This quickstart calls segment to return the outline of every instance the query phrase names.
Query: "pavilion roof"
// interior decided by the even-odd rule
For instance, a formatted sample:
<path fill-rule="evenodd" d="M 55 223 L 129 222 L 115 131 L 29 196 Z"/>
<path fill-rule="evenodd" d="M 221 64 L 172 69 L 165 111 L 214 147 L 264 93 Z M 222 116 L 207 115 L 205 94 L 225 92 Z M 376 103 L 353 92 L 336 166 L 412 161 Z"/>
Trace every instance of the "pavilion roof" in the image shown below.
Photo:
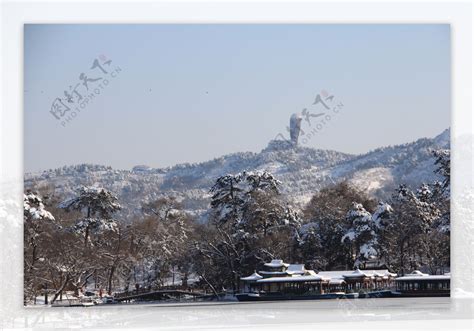
<path fill-rule="evenodd" d="M 259 271 L 260 274 L 265 275 L 287 275 L 287 272 L 285 271 Z"/>
<path fill-rule="evenodd" d="M 415 280 L 413 281 L 420 280 L 450 280 L 451 277 L 448 275 L 432 275 L 420 276 L 406 275 L 408 276 L 403 276 L 395 278 L 396 281 L 404 281 Z"/>
<path fill-rule="evenodd" d="M 312 270 L 306 270 L 303 264 L 292 264 L 284 263 L 283 260 L 275 259 L 263 265 L 270 268 L 277 268 L 286 267 L 286 270 L 282 271 L 262 271 L 256 272 L 250 276 L 241 278 L 241 280 L 248 281 L 258 281 L 259 283 L 274 282 L 288 282 L 311 281 L 317 281 L 321 280 L 326 281 L 330 280 L 332 284 L 341 283 L 342 280 L 346 279 L 363 277 L 387 279 L 390 277 L 394 277 L 397 275 L 390 272 L 386 269 L 382 269 L 362 270 L 358 269 L 354 270 L 330 271 L 321 271 L 318 273 Z M 261 275 L 271 275 L 277 277 L 265 278 Z M 425 275 L 418 271 L 413 273 L 413 275 Z"/>
<path fill-rule="evenodd" d="M 239 278 L 242 280 L 247 281 L 256 281 L 263 278 L 262 276 L 255 272 L 251 275 L 246 277 Z"/>
<path fill-rule="evenodd" d="M 305 274 L 306 272 L 306 268 L 305 270 L 304 264 L 289 264 L 289 265 L 286 271 L 289 274 Z"/>
<path fill-rule="evenodd" d="M 283 260 L 274 259 L 273 261 L 272 259 L 270 263 L 265 263 L 264 266 L 272 268 L 284 267 L 288 267 L 290 265 L 288 264 L 283 262 Z"/>
<path fill-rule="evenodd" d="M 420 277 L 424 276 L 428 276 L 429 274 L 424 273 L 420 272 L 422 271 L 416 270 L 414 271 L 408 275 L 415 276 L 420 276 Z"/>
<path fill-rule="evenodd" d="M 282 277 L 278 277 L 266 278 L 257 280 L 257 283 L 264 283 L 285 282 L 301 282 L 320 281 L 327 280 L 326 278 L 318 275 L 305 275 L 307 276 L 302 276 Z"/>
<path fill-rule="evenodd" d="M 423 273 L 418 270 L 416 270 L 411 273 L 400 277 L 397 277 L 396 280 L 407 280 L 405 281 L 412 280 L 450 280 L 450 273 L 448 276 L 447 274 L 441 275 L 431 275 L 424 273 Z"/>
<path fill-rule="evenodd" d="M 351 273 L 343 274 L 343 277 L 346 278 L 352 278 L 367 277 L 371 277 L 371 275 L 360 270 L 361 269 L 357 269 Z"/>
<path fill-rule="evenodd" d="M 395 277 L 397 274 L 389 272 L 387 269 L 364 270 L 363 270 L 356 270 L 328 271 L 321 271 L 317 274 L 332 278 L 333 279 L 344 279 L 344 277 L 350 278 L 352 274 L 352 277 L 362 277 L 362 273 L 368 277 L 380 277 L 382 278 Z"/>
<path fill-rule="evenodd" d="M 342 279 L 338 278 L 331 278 L 329 282 L 330 285 L 341 285 L 345 283 L 346 282 Z"/>

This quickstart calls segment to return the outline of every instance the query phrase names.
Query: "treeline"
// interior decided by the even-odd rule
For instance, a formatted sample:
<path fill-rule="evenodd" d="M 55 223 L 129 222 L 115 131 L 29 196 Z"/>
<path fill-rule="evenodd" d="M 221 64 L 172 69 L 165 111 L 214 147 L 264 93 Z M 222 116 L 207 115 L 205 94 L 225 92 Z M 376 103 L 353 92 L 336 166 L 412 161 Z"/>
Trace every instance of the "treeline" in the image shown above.
<path fill-rule="evenodd" d="M 141 216 L 128 225 L 114 217 L 121 207 L 117 197 L 106 189 L 94 187 L 80 187 L 73 198 L 57 197 L 53 190 L 44 189 L 39 192 L 24 192 L 24 275 L 25 303 L 30 303 L 47 288 L 52 292 L 52 302 L 61 297 L 65 290 L 79 291 L 84 288 L 101 288 L 108 292 L 132 290 L 137 286 L 151 288 L 174 284 L 188 287 L 190 278 L 198 281 L 193 285 L 218 293 L 224 290 L 237 290 L 240 277 L 246 276 L 272 258 L 279 258 L 296 263 L 305 263 L 307 267 L 317 270 L 329 270 L 376 267 L 385 267 L 400 274 L 423 267 L 431 273 L 443 273 L 449 266 L 450 215 L 449 211 L 450 159 L 449 150 L 433 151 L 436 170 L 442 181 L 423 184 L 415 191 L 401 184 L 389 202 L 377 201 L 345 181 L 317 192 L 303 210 L 295 210 L 279 190 L 280 182 L 267 172 L 247 172 L 219 177 L 210 190 L 212 196 L 206 223 L 200 223 L 185 211 L 177 199 L 169 196 L 141 205 Z"/>

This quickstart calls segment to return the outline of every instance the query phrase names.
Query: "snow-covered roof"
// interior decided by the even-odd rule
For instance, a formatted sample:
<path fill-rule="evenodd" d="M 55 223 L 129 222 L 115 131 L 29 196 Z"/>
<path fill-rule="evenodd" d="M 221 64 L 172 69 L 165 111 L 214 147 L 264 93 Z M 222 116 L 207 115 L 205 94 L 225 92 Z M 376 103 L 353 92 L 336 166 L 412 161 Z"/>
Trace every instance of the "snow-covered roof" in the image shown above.
<path fill-rule="evenodd" d="M 382 269 L 380 270 L 363 270 L 364 273 L 370 276 L 379 277 L 383 278 L 386 277 L 394 277 L 398 274 L 389 272 L 387 269 Z"/>
<path fill-rule="evenodd" d="M 379 272 L 375 271 L 373 273 L 369 273 L 365 272 L 368 274 L 375 277 L 382 277 L 385 275 Z"/>
<path fill-rule="evenodd" d="M 343 274 L 350 273 L 351 271 L 346 270 L 344 271 L 322 271 L 318 272 L 319 275 L 327 277 L 333 279 L 343 279 Z"/>
<path fill-rule="evenodd" d="M 383 275 L 386 276 L 395 277 L 398 275 L 396 273 L 392 273 L 388 271 L 385 271 L 387 272 Z"/>
<path fill-rule="evenodd" d="M 246 277 L 239 278 L 242 280 L 245 281 L 255 281 L 263 278 L 262 276 L 255 272 L 251 275 Z"/>
<path fill-rule="evenodd" d="M 350 278 L 351 276 L 349 275 L 354 274 L 353 278 L 354 277 L 359 277 L 361 276 L 353 273 L 358 271 L 356 270 L 357 271 L 349 270 L 344 270 L 342 271 L 321 271 L 317 274 L 334 279 L 344 279 L 348 274 Z M 358 268 L 359 272 L 365 273 L 364 274 L 368 277 L 380 277 L 384 279 L 386 279 L 389 277 L 395 277 L 397 274 L 389 272 L 387 269 L 367 270 L 359 270 Z"/>
<path fill-rule="evenodd" d="M 404 276 L 395 278 L 396 281 L 407 281 L 414 280 L 412 281 L 427 280 L 450 280 L 450 275 L 428 275 L 422 276 L 410 275 L 406 275 L 408 276 Z"/>
<path fill-rule="evenodd" d="M 289 274 L 305 274 L 306 270 L 305 269 L 304 264 L 289 264 L 288 268 L 286 272 Z"/>
<path fill-rule="evenodd" d="M 335 279 L 330 279 L 329 284 L 332 285 L 340 285 L 345 283 L 346 282 L 342 279 L 338 278 L 333 278 Z"/>
<path fill-rule="evenodd" d="M 359 269 L 357 269 L 351 273 L 343 274 L 343 277 L 346 278 L 352 278 L 364 277 L 368 277 L 372 276 L 364 272 Z"/>
<path fill-rule="evenodd" d="M 263 264 L 267 267 L 274 268 L 283 267 L 287 267 L 290 265 L 288 264 L 283 262 L 283 260 L 274 259 L 273 261 L 272 259 L 270 263 L 267 263 Z"/>
<path fill-rule="evenodd" d="M 448 276 L 447 274 L 441 275 L 430 275 L 416 270 L 411 273 L 404 276 L 398 277 L 395 279 L 398 281 L 403 280 L 401 281 L 418 280 L 450 280 L 450 273 Z"/>
<path fill-rule="evenodd" d="M 266 278 L 257 280 L 257 283 L 282 282 L 303 282 L 316 281 L 320 281 L 327 280 L 323 277 L 318 275 L 306 275 L 308 276 L 303 276 L 283 277 L 278 277 Z"/>
<path fill-rule="evenodd" d="M 429 274 L 424 273 L 420 272 L 422 271 L 416 270 L 414 271 L 408 275 L 412 276 L 428 276 Z"/>
<path fill-rule="evenodd" d="M 313 270 L 306 270 L 306 273 L 309 275 L 313 275 L 313 276 L 318 274 Z"/>
<path fill-rule="evenodd" d="M 288 273 L 285 271 L 259 271 L 260 274 L 265 275 L 285 275 Z"/>
<path fill-rule="evenodd" d="M 259 271 L 259 273 L 255 273 L 247 277 L 241 278 L 241 280 L 245 280 L 263 282 L 278 282 L 309 281 L 313 280 L 330 281 L 330 284 L 342 284 L 345 278 L 355 278 L 364 277 L 388 279 L 390 277 L 395 277 L 397 274 L 391 273 L 386 269 L 370 270 L 362 270 L 358 269 L 354 270 L 330 271 L 321 271 L 318 273 L 312 270 L 307 270 L 304 268 L 304 264 L 286 264 L 281 260 L 272 260 L 272 262 L 264 264 L 267 266 L 276 267 L 286 266 L 288 267 L 286 271 Z M 260 275 L 273 275 L 278 277 L 264 278 Z"/>

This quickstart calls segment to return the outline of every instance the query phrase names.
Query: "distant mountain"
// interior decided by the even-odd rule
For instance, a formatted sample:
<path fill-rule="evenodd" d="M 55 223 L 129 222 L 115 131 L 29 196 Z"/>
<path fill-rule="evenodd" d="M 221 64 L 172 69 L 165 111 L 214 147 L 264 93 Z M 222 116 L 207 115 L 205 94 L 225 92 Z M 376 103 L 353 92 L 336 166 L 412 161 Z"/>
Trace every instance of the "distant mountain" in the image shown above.
<path fill-rule="evenodd" d="M 411 143 L 380 148 L 362 155 L 352 155 L 334 151 L 300 147 L 295 148 L 282 141 L 271 141 L 268 146 L 259 153 L 244 152 L 226 155 L 206 162 L 195 164 L 181 164 L 167 168 L 153 168 L 143 165 L 136 166 L 131 170 L 115 170 L 110 167 L 84 164 L 64 167 L 39 173 L 25 174 L 25 188 L 51 187 L 59 194 L 67 196 L 73 193 L 74 188 L 81 185 L 99 185 L 117 193 L 124 208 L 122 215 L 128 219 L 140 214 L 140 208 L 143 202 L 155 199 L 160 196 L 170 194 L 182 199 L 184 205 L 187 210 L 198 215 L 205 215 L 209 202 L 209 190 L 216 178 L 222 175 L 255 170 L 266 170 L 274 174 L 282 183 L 282 190 L 295 205 L 301 206 L 308 201 L 314 193 L 326 186 L 346 179 L 377 198 L 387 198 L 398 184 L 403 183 L 414 186 L 435 180 L 434 165 L 430 150 L 450 147 L 450 130 L 448 129 L 434 138 L 423 138 Z"/>

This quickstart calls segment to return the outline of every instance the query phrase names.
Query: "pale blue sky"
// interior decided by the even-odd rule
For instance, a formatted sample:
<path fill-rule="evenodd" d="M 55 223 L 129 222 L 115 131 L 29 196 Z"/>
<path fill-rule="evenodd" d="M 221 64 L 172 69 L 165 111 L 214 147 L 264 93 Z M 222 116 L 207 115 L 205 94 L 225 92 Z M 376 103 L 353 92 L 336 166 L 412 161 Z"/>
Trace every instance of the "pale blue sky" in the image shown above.
<path fill-rule="evenodd" d="M 344 104 L 343 110 L 304 146 L 354 153 L 363 153 L 378 147 L 409 142 L 421 137 L 435 136 L 450 126 L 450 25 L 437 25 L 25 25 L 25 101 L 25 142 L 25 171 L 34 171 L 81 163 L 95 163 L 126 169 L 138 164 L 162 167 L 185 162 L 198 162 L 238 151 L 260 151 L 279 133 L 285 133 L 290 115 L 310 106 L 318 93 L 324 89 Z M 49 112 L 55 98 L 64 96 L 64 90 L 80 82 L 79 75 L 84 72 L 90 78 L 101 77 L 99 69 L 90 70 L 93 60 L 101 55 L 112 60 L 111 66 L 123 69 L 78 116 L 64 127 Z M 323 108 L 308 108 L 319 113 Z"/>

